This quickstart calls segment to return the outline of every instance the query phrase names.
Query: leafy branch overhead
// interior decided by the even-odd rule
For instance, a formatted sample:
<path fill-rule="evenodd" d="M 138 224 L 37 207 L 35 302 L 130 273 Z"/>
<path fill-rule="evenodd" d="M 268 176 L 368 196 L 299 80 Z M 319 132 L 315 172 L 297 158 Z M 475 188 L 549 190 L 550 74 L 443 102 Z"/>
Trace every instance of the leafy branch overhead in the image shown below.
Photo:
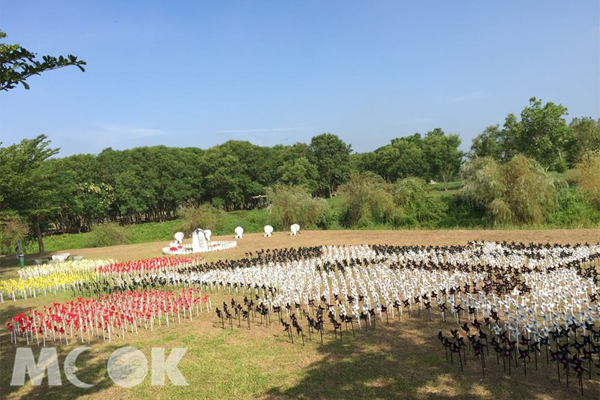
<path fill-rule="evenodd" d="M 0 91 L 6 91 L 16 88 L 20 83 L 26 89 L 30 88 L 26 80 L 32 76 L 41 74 L 43 72 L 69 66 L 75 66 L 84 72 L 85 60 L 80 60 L 75 56 L 71 55 L 55 57 L 53 56 L 42 56 L 41 60 L 36 59 L 36 54 L 22 47 L 18 44 L 12 44 L 0 43 Z M 0 31 L 0 39 L 6 38 L 6 33 Z"/>

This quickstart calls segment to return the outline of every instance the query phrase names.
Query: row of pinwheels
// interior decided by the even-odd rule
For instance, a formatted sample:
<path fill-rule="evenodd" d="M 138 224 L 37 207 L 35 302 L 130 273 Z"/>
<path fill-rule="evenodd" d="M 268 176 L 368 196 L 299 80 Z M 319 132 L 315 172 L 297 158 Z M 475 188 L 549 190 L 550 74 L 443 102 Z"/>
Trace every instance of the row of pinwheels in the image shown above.
<path fill-rule="evenodd" d="M 121 278 L 127 276 L 170 271 L 199 265 L 204 261 L 199 256 L 191 257 L 161 257 L 122 262 L 116 262 L 112 260 L 84 260 L 70 261 L 25 268 L 19 272 L 19 278 L 0 280 L 0 302 L 3 302 L 5 298 L 15 300 L 19 298 L 37 297 L 38 295 L 68 290 L 75 285 L 86 285 L 105 277 L 112 277 Z"/>
<path fill-rule="evenodd" d="M 151 290 L 143 291 L 114 293 L 110 295 L 101 295 L 97 298 L 82 299 L 61 303 L 55 303 L 49 307 L 44 307 L 41 311 L 30 309 L 29 314 L 21 313 L 7 319 L 7 325 L 12 343 L 40 344 L 45 346 L 48 341 L 67 344 L 74 340 L 90 343 L 93 338 L 111 341 L 113 337 L 124 337 L 128 333 L 137 335 L 140 329 L 153 330 L 155 326 L 181 324 L 181 319 L 192 319 L 204 311 L 210 311 L 211 303 L 209 296 L 200 292 L 197 288 L 184 288 L 177 295 L 172 291 Z"/>

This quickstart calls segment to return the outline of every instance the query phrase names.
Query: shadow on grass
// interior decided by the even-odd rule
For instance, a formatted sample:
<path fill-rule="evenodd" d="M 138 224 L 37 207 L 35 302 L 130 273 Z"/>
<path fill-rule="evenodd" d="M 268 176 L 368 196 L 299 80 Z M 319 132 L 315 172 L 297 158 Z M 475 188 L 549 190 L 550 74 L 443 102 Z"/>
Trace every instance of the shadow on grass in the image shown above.
<path fill-rule="evenodd" d="M 263 395 L 267 399 L 293 398 L 298 399 L 327 399 L 334 400 L 357 399 L 557 399 L 583 398 L 600 399 L 600 386 L 597 381 L 586 381 L 586 394 L 582 397 L 577 387 L 557 383 L 555 363 L 546 364 L 545 359 L 540 363 L 540 371 L 530 371 L 535 368 L 530 364 L 527 378 L 523 374 L 523 368 L 512 371 L 512 377 L 504 374 L 502 364 L 498 365 L 494 354 L 487 360 L 486 377 L 482 376 L 481 364 L 473 355 L 467 355 L 468 363 L 462 373 L 456 355 L 452 366 L 446 359 L 445 353 L 434 332 L 444 328 L 440 323 L 413 319 L 391 325 L 377 326 L 377 330 L 366 333 L 363 328 L 353 339 L 350 334 L 344 336 L 344 342 L 337 340 L 329 333 L 324 345 L 318 348 L 323 357 L 309 366 L 296 383 L 289 387 L 274 386 Z"/>

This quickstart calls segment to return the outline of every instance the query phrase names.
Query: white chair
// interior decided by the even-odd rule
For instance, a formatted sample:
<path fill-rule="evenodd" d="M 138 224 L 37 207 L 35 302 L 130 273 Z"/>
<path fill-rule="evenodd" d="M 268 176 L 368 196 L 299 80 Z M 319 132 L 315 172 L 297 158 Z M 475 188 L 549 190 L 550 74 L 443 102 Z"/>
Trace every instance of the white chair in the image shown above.
<path fill-rule="evenodd" d="M 241 239 L 243 237 L 244 229 L 240 226 L 239 226 L 235 228 L 235 238 L 238 239 L 238 238 Z"/>
<path fill-rule="evenodd" d="M 273 230 L 274 230 L 272 226 L 268 225 L 267 224 L 264 228 L 264 233 L 265 231 L 264 237 L 271 237 L 272 235 Z"/>
<path fill-rule="evenodd" d="M 299 224 L 294 224 L 290 226 L 290 235 L 293 236 L 297 235 L 298 231 L 299 233 L 300 228 Z"/>

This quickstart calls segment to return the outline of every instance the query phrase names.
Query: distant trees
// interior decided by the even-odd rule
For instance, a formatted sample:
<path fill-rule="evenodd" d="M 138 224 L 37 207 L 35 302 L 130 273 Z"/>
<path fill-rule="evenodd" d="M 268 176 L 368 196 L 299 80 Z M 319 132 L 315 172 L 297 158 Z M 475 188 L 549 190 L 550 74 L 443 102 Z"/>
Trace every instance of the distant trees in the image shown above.
<path fill-rule="evenodd" d="M 443 182 L 446 186 L 449 181 L 456 178 L 464 155 L 458 148 L 462 142 L 457 134 L 446 134 L 440 127 L 429 132 L 423 137 L 418 133 L 410 136 L 393 139 L 390 144 L 382 147 L 371 153 L 364 153 L 354 159 L 354 163 L 360 172 L 371 171 L 383 177 L 386 181 L 391 182 L 409 177 L 417 177 L 427 180 L 433 180 Z"/>
<path fill-rule="evenodd" d="M 351 146 L 334 134 L 326 133 L 313 137 L 309 144 L 258 146 L 246 141 L 231 141 L 206 149 L 158 146 L 142 147 L 119 151 L 108 148 L 97 155 L 81 154 L 57 158 L 58 152 L 43 135 L 0 149 L 0 239 L 7 248 L 18 236 L 26 234 L 37 239 L 40 251 L 44 250 L 42 238 L 45 232 L 86 232 L 96 225 L 115 223 L 122 224 L 165 221 L 180 217 L 187 223 L 185 229 L 213 226 L 222 211 L 244 210 L 264 205 L 265 196 L 271 204 L 275 223 L 284 228 L 295 221 L 306 227 L 340 225 L 348 227 L 389 226 L 435 226 L 478 225 L 484 212 L 489 224 L 539 224 L 548 221 L 562 226 L 571 221 L 595 221 L 600 205 L 600 119 L 576 118 L 566 124 L 567 108 L 532 98 L 519 117 L 509 113 L 502 125 L 489 126 L 473 140 L 467 163 L 463 165 L 464 157 L 459 136 L 437 128 L 422 135 L 418 133 L 394 139 L 372 152 L 352 154 Z M 430 192 L 429 180 L 443 182 L 446 190 L 450 181 L 461 179 L 462 190 L 452 199 Z M 338 193 L 345 195 L 340 208 L 331 211 L 321 197 L 329 197 Z M 568 178 L 557 185 L 548 171 L 561 172 L 569 168 Z M 113 238 L 121 237 L 113 224 L 95 231 L 110 231 Z"/>

